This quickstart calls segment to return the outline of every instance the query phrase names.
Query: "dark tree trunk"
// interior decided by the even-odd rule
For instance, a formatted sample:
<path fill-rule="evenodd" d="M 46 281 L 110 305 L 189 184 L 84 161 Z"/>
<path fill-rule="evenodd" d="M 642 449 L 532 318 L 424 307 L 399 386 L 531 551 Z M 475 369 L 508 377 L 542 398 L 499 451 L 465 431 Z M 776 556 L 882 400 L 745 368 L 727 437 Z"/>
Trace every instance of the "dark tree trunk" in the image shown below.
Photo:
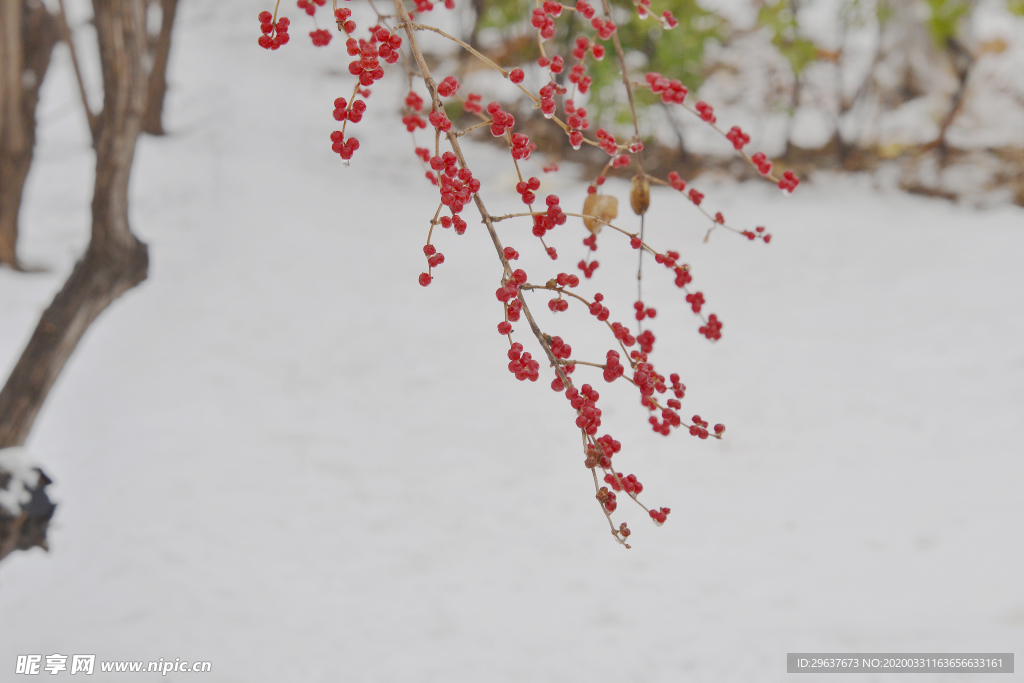
<path fill-rule="evenodd" d="M 83 258 L 76 265 L 69 279 L 43 314 L 27 346 L 0 393 L 0 448 L 23 445 L 53 384 L 92 321 L 119 296 L 147 278 L 148 248 L 131 233 L 128 221 L 128 184 L 136 142 L 141 132 L 147 93 L 147 73 L 144 60 L 147 47 L 145 0 L 94 0 L 93 5 L 101 59 L 105 104 L 99 117 L 96 141 L 96 172 L 92 210 L 91 240 Z M 0 530 L 10 547 L 21 547 L 23 543 L 10 541 L 12 533 L 21 534 L 27 528 L 23 523 L 16 532 L 13 527 Z M 40 538 L 45 539 L 45 527 Z"/>
<path fill-rule="evenodd" d="M 153 48 L 153 64 L 149 78 L 146 110 L 143 122 L 143 131 L 148 134 L 157 136 L 165 134 L 162 123 L 162 114 L 167 85 L 166 74 L 169 57 L 173 24 L 177 8 L 178 0 L 158 0 L 161 8 L 161 27 Z"/>
<path fill-rule="evenodd" d="M 51 387 L 88 326 L 113 300 L 145 279 L 148 266 L 147 248 L 131 232 L 128 222 L 128 183 L 135 147 L 141 128 L 146 99 L 147 79 L 144 63 L 146 44 L 144 0 L 94 0 L 95 22 L 98 34 L 104 86 L 104 108 L 100 115 L 96 145 L 96 172 L 92 213 L 92 234 L 85 256 L 76 265 L 70 277 L 43 315 L 28 345 L 0 393 L 0 448 L 22 445 Z"/>
<path fill-rule="evenodd" d="M 36 122 L 35 116 L 39 90 L 48 67 L 53 47 L 59 36 L 58 26 L 54 17 L 36 0 L 0 0 L 0 109 L 0 264 L 17 269 L 21 268 L 17 253 L 18 223 L 23 191 L 33 157 Z"/>

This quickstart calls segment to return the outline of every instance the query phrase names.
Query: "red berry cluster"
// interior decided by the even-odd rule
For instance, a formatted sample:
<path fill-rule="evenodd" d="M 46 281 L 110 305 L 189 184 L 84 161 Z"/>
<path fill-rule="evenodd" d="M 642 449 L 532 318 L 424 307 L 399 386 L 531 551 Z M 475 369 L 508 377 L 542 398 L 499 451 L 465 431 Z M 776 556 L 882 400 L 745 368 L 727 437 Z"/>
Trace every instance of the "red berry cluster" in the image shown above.
<path fill-rule="evenodd" d="M 674 282 L 677 287 L 681 288 L 693 281 L 688 265 L 684 264 L 684 265 L 675 267 L 676 276 Z"/>
<path fill-rule="evenodd" d="M 715 341 L 719 340 L 721 337 L 722 322 L 718 320 L 716 314 L 710 314 L 706 325 L 700 327 L 698 331 L 710 340 Z"/>
<path fill-rule="evenodd" d="M 586 279 L 590 279 L 592 277 L 593 273 L 599 266 L 599 262 L 595 259 L 588 264 L 586 261 L 582 260 L 577 264 L 578 268 L 582 271 Z"/>
<path fill-rule="evenodd" d="M 536 199 L 535 190 L 539 189 L 540 185 L 539 179 L 535 177 L 531 177 L 528 181 L 520 181 L 516 186 L 517 193 L 520 194 L 523 202 L 528 205 L 533 204 Z"/>
<path fill-rule="evenodd" d="M 434 3 L 429 0 L 415 0 L 416 8 L 416 12 L 425 13 L 431 11 L 434 7 Z M 444 0 L 444 5 L 446 9 L 454 9 L 455 5 L 454 0 Z M 410 13 L 411 18 L 412 13 Z"/>
<path fill-rule="evenodd" d="M 578 60 L 584 60 L 589 49 L 594 59 L 599 61 L 603 59 L 605 55 L 605 47 L 595 41 L 592 44 L 586 36 L 580 36 L 576 38 L 575 47 L 572 52 L 573 57 Z"/>
<path fill-rule="evenodd" d="M 297 3 L 298 8 L 303 9 L 308 15 L 313 16 L 317 6 L 324 6 L 326 1 L 327 0 L 298 0 Z"/>
<path fill-rule="evenodd" d="M 713 107 L 702 101 L 698 101 L 695 106 L 695 108 L 703 121 L 713 124 L 717 121 L 716 117 L 714 115 Z"/>
<path fill-rule="evenodd" d="M 624 366 L 620 362 L 620 355 L 614 350 L 609 350 L 606 355 L 606 361 L 603 372 L 603 377 L 606 382 L 612 382 L 623 375 L 625 370 Z"/>
<path fill-rule="evenodd" d="M 444 133 L 451 131 L 452 127 L 452 123 L 448 118 L 446 112 L 443 110 L 432 110 L 428 117 L 428 120 L 433 127 Z"/>
<path fill-rule="evenodd" d="M 334 102 L 333 118 L 338 121 L 343 121 L 347 120 L 356 123 L 361 120 L 366 110 L 367 106 L 364 100 L 353 100 L 350 107 L 345 98 L 339 97 Z"/>
<path fill-rule="evenodd" d="M 610 316 L 610 310 L 601 303 L 605 297 L 600 293 L 596 293 L 594 296 L 594 302 L 589 307 L 589 312 L 602 322 L 607 321 Z M 616 358 L 618 357 L 616 353 Z"/>
<path fill-rule="evenodd" d="M 330 137 L 332 141 L 332 150 L 340 155 L 342 159 L 347 160 L 351 159 L 352 155 L 359 147 L 359 142 L 355 137 L 351 137 L 345 140 L 342 131 L 333 131 Z"/>
<path fill-rule="evenodd" d="M 469 93 L 463 107 L 467 113 L 476 114 L 481 114 L 483 110 L 482 103 L 482 95 L 474 93 Z"/>
<path fill-rule="evenodd" d="M 557 286 L 575 288 L 581 283 L 579 279 L 575 274 L 559 273 L 556 278 Z"/>
<path fill-rule="evenodd" d="M 552 298 L 548 303 L 548 308 L 553 312 L 562 312 L 568 309 L 568 301 L 564 299 L 560 297 Z"/>
<path fill-rule="evenodd" d="M 662 22 L 663 26 L 667 29 L 671 29 L 677 27 L 679 22 L 677 18 L 670 11 L 666 10 L 662 14 Z"/>
<path fill-rule="evenodd" d="M 592 77 L 585 75 L 586 69 L 582 63 L 577 63 L 570 68 L 569 82 L 576 84 L 578 89 L 581 94 L 586 94 L 593 81 Z"/>
<path fill-rule="evenodd" d="M 521 269 L 516 269 L 506 283 L 506 284 L 496 290 L 495 294 L 497 299 L 503 303 L 507 303 L 508 301 L 516 299 L 519 289 L 519 285 L 527 283 L 527 274 Z"/>
<path fill-rule="evenodd" d="M 601 487 L 596 496 L 599 501 L 607 512 L 610 513 L 614 512 L 617 508 L 616 494 L 605 487 Z"/>
<path fill-rule="evenodd" d="M 600 39 L 605 40 L 610 39 L 617 29 L 616 24 L 610 19 L 603 19 L 600 17 L 594 16 L 590 22 L 592 27 L 597 32 Z"/>
<path fill-rule="evenodd" d="M 617 322 L 613 322 L 611 325 L 612 331 L 616 339 L 620 341 L 624 346 L 628 347 L 633 346 L 636 342 L 635 337 L 630 333 L 628 328 L 621 323 Z"/>
<path fill-rule="evenodd" d="M 686 183 L 681 178 L 677 172 L 673 171 L 668 174 L 668 179 L 670 186 L 680 192 L 684 191 L 686 187 Z"/>
<path fill-rule="evenodd" d="M 544 117 L 549 119 L 553 117 L 557 108 L 554 98 L 554 94 L 563 95 L 567 92 L 566 87 L 556 84 L 553 80 L 541 88 L 539 92 L 542 113 Z M 546 58 L 542 58 L 537 62 L 542 63 L 541 66 L 545 66 L 547 62 Z"/>
<path fill-rule="evenodd" d="M 578 414 L 575 425 L 580 428 L 588 435 L 594 435 L 601 424 L 601 416 L 602 412 L 596 405 L 600 395 L 588 384 L 583 384 L 578 390 L 574 387 L 570 387 L 564 394 Z"/>
<path fill-rule="evenodd" d="M 587 130 L 590 126 L 586 108 L 581 107 L 577 108 L 572 99 L 566 99 L 563 105 L 565 111 L 567 115 L 566 123 L 572 129 L 569 133 L 569 140 L 573 148 L 578 150 L 581 146 L 583 141 L 583 137 L 582 130 Z M 585 92 L 582 88 L 580 92 Z"/>
<path fill-rule="evenodd" d="M 517 298 L 514 298 L 505 305 L 506 315 L 509 321 L 516 322 L 520 319 L 522 308 L 522 301 Z"/>
<path fill-rule="evenodd" d="M 379 59 L 383 59 L 387 64 L 392 64 L 398 61 L 399 55 L 398 49 L 401 45 L 401 38 L 382 27 L 375 27 L 371 32 L 371 41 L 349 39 L 346 44 L 347 51 L 350 56 L 360 57 L 350 63 L 348 69 L 352 75 L 358 76 L 360 85 L 367 87 L 383 77 L 383 70 L 379 63 Z"/>
<path fill-rule="evenodd" d="M 604 481 L 609 484 L 615 492 L 624 490 L 626 493 L 635 495 L 643 492 L 643 486 L 632 473 L 624 477 L 610 473 L 605 475 Z"/>
<path fill-rule="evenodd" d="M 668 515 L 671 511 L 670 508 L 663 507 L 658 510 L 653 509 L 649 511 L 649 515 L 657 526 L 661 526 L 666 520 Z"/>
<path fill-rule="evenodd" d="M 652 318 L 656 317 L 657 311 L 653 308 L 646 308 L 642 301 L 634 302 L 635 316 L 638 321 L 641 321 L 646 318 Z"/>
<path fill-rule="evenodd" d="M 309 32 L 310 37 L 314 46 L 327 46 L 331 40 L 332 37 L 329 31 L 325 29 L 320 29 Z"/>
<path fill-rule="evenodd" d="M 534 382 L 538 380 L 539 376 L 539 363 L 533 359 L 529 352 L 524 352 L 522 344 L 518 343 L 513 343 L 508 353 L 510 361 L 508 365 L 509 371 L 520 381 L 524 381 L 528 380 Z"/>
<path fill-rule="evenodd" d="M 704 198 L 704 194 L 700 192 L 695 189 L 691 188 L 689 191 L 688 196 L 691 201 L 694 205 L 699 206 Z"/>
<path fill-rule="evenodd" d="M 778 183 L 778 187 L 783 190 L 792 193 L 799 183 L 799 180 L 791 170 L 784 171 L 783 178 Z"/>
<path fill-rule="evenodd" d="M 689 433 L 702 439 L 707 439 L 709 435 L 707 428 L 708 426 L 708 422 L 702 420 L 699 415 L 695 415 L 691 418 L 693 423 L 689 428 Z M 724 429 L 724 425 L 716 425 L 715 428 L 716 434 L 720 434 Z"/>
<path fill-rule="evenodd" d="M 769 243 L 771 240 L 771 234 L 765 233 L 765 229 L 763 226 L 759 226 L 753 231 L 743 231 L 742 234 L 750 240 L 754 240 L 760 237 L 765 243 Z"/>
<path fill-rule="evenodd" d="M 649 330 L 647 330 L 637 335 L 636 339 L 642 352 L 646 354 L 652 352 L 655 339 L 653 332 Z"/>
<path fill-rule="evenodd" d="M 351 20 L 352 11 L 347 8 L 341 8 L 336 10 L 334 15 L 337 23 L 338 30 L 350 35 L 355 31 L 357 27 L 355 22 Z"/>
<path fill-rule="evenodd" d="M 435 268 L 444 263 L 444 255 L 436 250 L 436 248 L 432 245 L 428 244 L 423 247 L 424 254 L 427 258 L 429 268 Z"/>
<path fill-rule="evenodd" d="M 460 86 L 459 80 L 452 76 L 448 76 L 439 83 L 437 87 L 437 92 L 440 97 L 451 97 L 456 93 Z"/>
<path fill-rule="evenodd" d="M 601 149 L 611 156 L 615 156 L 618 152 L 618 145 L 614 136 L 606 131 L 602 128 L 599 128 L 595 134 Z"/>
<path fill-rule="evenodd" d="M 541 238 L 549 231 L 553 229 L 557 225 L 562 225 L 566 223 L 567 217 L 560 207 L 558 195 L 548 195 L 545 200 L 547 207 L 546 213 L 533 213 L 533 226 L 532 233 L 536 236 Z M 525 203 L 527 199 L 524 194 L 523 199 Z M 531 182 L 537 178 L 530 178 Z M 550 249 L 549 255 L 553 254 Z"/>
<path fill-rule="evenodd" d="M 677 400 L 684 398 L 686 389 L 685 385 L 681 383 L 680 376 L 676 373 L 672 373 L 669 377 L 671 384 L 671 388 Z M 671 398 L 669 402 L 670 407 L 678 408 L 682 406 L 676 401 L 673 407 Z"/>
<path fill-rule="evenodd" d="M 562 7 L 560 3 L 556 2 L 545 2 L 543 7 L 534 9 L 531 16 L 531 25 L 538 30 L 543 39 L 547 40 L 553 38 L 555 34 L 555 30 L 554 17 L 561 14 Z"/>
<path fill-rule="evenodd" d="M 667 390 L 664 381 L 664 377 L 658 374 L 651 363 L 645 362 L 638 362 L 634 371 L 633 381 L 641 395 L 640 404 L 652 411 L 656 410 L 658 406 L 652 399 L 655 392 L 663 393 Z M 669 408 L 667 413 L 663 412 L 663 416 L 675 427 L 682 423 Z M 650 423 L 655 426 L 655 431 L 662 431 L 653 416 Z M 634 353 L 637 358 L 643 358 L 642 354 Z M 667 431 L 662 432 L 667 435 Z"/>
<path fill-rule="evenodd" d="M 595 8 L 586 1 L 588 0 L 578 0 L 575 6 L 575 10 L 582 15 L 585 19 L 589 20 L 593 18 L 596 12 Z"/>
<path fill-rule="evenodd" d="M 752 163 L 756 166 L 761 174 L 766 176 L 771 173 L 773 166 L 772 162 L 767 159 L 766 155 L 762 152 L 758 152 L 751 156 Z"/>
<path fill-rule="evenodd" d="M 554 17 L 560 16 L 563 8 L 561 4 L 555 0 L 544 0 L 542 7 L 544 11 Z"/>
<path fill-rule="evenodd" d="M 569 359 L 572 353 L 572 349 L 570 345 L 566 344 L 560 336 L 553 336 L 549 345 L 553 355 L 557 358 L 565 360 Z M 571 367 L 575 367 L 571 364 L 563 366 L 567 371 Z M 571 369 L 570 371 L 566 374 L 571 374 Z"/>
<path fill-rule="evenodd" d="M 435 156 L 429 159 L 429 165 L 437 174 L 440 197 L 442 205 L 448 207 L 451 213 L 451 218 L 443 216 L 439 219 L 442 227 L 447 228 L 454 225 L 456 233 L 460 235 L 464 233 L 467 225 L 458 215 L 471 200 L 473 194 L 480 190 L 480 181 L 473 177 L 472 171 L 467 168 L 459 168 L 457 156 L 451 152 L 445 152 L 441 157 Z"/>
<path fill-rule="evenodd" d="M 422 117 L 416 112 L 420 111 L 417 109 L 416 111 L 410 112 L 403 116 L 402 123 L 405 125 L 408 132 L 414 132 L 417 128 L 422 129 L 426 129 L 426 123 Z M 407 98 L 407 104 L 410 99 Z M 426 152 L 429 156 L 429 151 Z"/>
<path fill-rule="evenodd" d="M 457 215 L 450 216 L 442 216 L 439 218 L 439 222 L 443 228 L 447 229 L 454 226 L 454 230 L 457 235 L 461 235 L 464 234 L 468 225 L 461 217 Z"/>
<path fill-rule="evenodd" d="M 750 136 L 743 132 L 741 128 L 737 126 L 733 126 L 726 135 L 726 137 L 733 145 L 736 150 L 740 150 L 750 142 Z"/>
<path fill-rule="evenodd" d="M 585 450 L 586 454 L 585 466 L 591 469 L 597 467 L 607 469 L 611 467 L 611 458 L 621 450 L 621 443 L 606 434 L 596 439 L 595 438 L 593 445 L 589 445 Z M 569 392 L 566 393 L 568 398 Z"/>
<path fill-rule="evenodd" d="M 677 104 L 683 104 L 688 93 L 688 89 L 680 81 L 675 79 L 671 80 L 656 72 L 649 72 L 645 75 L 645 79 L 654 94 L 661 94 L 662 102 L 666 104 L 674 103 Z"/>
<path fill-rule="evenodd" d="M 499 102 L 491 102 L 487 107 L 487 113 L 491 115 L 492 121 L 490 128 L 491 132 L 494 137 L 499 137 L 504 135 L 506 131 L 511 129 L 515 123 L 515 118 L 510 114 L 502 110 Z"/>
<path fill-rule="evenodd" d="M 514 160 L 528 160 L 531 154 L 537 147 L 535 143 L 531 142 L 527 135 L 520 133 L 514 133 L 511 139 L 511 153 Z"/>
<path fill-rule="evenodd" d="M 686 295 L 685 299 L 687 303 L 691 304 L 691 308 L 694 313 L 700 313 L 702 307 L 705 302 L 704 295 L 700 292 L 694 292 Z"/>
<path fill-rule="evenodd" d="M 285 17 L 281 17 L 276 24 L 273 21 L 273 16 L 270 12 L 264 11 L 257 16 L 261 24 L 262 34 L 258 40 L 258 44 L 264 49 L 277 50 L 281 46 L 289 42 L 290 38 L 288 32 L 290 20 Z"/>
<path fill-rule="evenodd" d="M 676 251 L 668 250 L 663 254 L 659 253 L 655 255 L 655 259 L 656 263 L 663 265 L 671 269 L 676 268 L 678 259 L 680 258 L 680 254 Z M 688 268 L 687 266 L 683 266 L 684 268 Z"/>

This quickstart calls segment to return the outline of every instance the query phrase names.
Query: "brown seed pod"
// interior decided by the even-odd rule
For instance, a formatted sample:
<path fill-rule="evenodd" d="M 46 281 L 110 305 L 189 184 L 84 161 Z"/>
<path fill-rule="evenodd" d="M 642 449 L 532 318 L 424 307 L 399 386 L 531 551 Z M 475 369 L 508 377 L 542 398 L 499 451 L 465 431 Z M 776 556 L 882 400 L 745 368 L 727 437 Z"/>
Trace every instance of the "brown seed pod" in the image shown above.
<path fill-rule="evenodd" d="M 584 224 L 591 233 L 596 235 L 602 229 L 604 222 L 608 222 L 617 217 L 618 205 L 617 199 L 611 195 L 589 194 L 584 202 L 582 213 L 587 216 L 592 216 L 597 218 L 583 218 Z"/>
<path fill-rule="evenodd" d="M 650 186 L 645 176 L 638 175 L 633 177 L 630 195 L 630 202 L 633 212 L 638 215 L 643 215 L 648 210 L 650 203 Z"/>

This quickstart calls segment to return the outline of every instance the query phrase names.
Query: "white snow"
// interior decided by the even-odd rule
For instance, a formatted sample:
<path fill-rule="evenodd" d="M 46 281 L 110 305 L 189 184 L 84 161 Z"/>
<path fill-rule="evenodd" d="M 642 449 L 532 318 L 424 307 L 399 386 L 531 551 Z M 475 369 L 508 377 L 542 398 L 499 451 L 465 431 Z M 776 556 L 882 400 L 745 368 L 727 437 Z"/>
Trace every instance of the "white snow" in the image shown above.
<path fill-rule="evenodd" d="M 90 329 L 47 401 L 27 447 L 55 483 L 51 551 L 17 552 L 0 564 L 0 671 L 11 671 L 17 654 L 96 654 L 99 660 L 211 660 L 211 681 L 715 681 L 784 681 L 786 652 L 1013 652 L 1024 638 L 1024 457 L 1024 286 L 1024 210 L 1007 206 L 986 209 L 905 195 L 864 178 L 820 175 L 789 198 L 765 183 L 694 182 L 737 227 L 768 226 L 770 246 L 718 231 L 703 245 L 706 224 L 686 201 L 656 190 L 647 227 L 652 243 L 680 250 L 724 329 L 721 342 L 709 344 L 666 274 L 648 259 L 645 298 L 656 307 L 657 367 L 680 372 L 689 389 L 683 410 L 729 426 L 724 442 L 652 434 L 632 391 L 592 376 L 605 404 L 604 427 L 624 444 L 616 463 L 642 480 L 647 504 L 673 508 L 661 529 L 625 501 L 616 516 L 635 530 L 629 552 L 614 543 L 595 502 L 570 408 L 542 382 L 526 386 L 509 375 L 494 294 L 500 274 L 492 246 L 476 221 L 461 239 L 445 230 L 434 240 L 447 259 L 426 290 L 416 283 L 434 199 L 394 113 L 402 78 L 395 73 L 372 95 L 370 115 L 354 128 L 363 145 L 347 169 L 329 149 L 331 101 L 352 91 L 340 44 L 320 52 L 308 44 L 306 21 L 293 13 L 293 43 L 275 54 L 256 48 L 257 4 L 184 2 L 172 57 L 167 139 L 142 139 L 133 176 L 131 219 L 152 252 L 151 279 L 114 304 Z M 52 267 L 44 276 L 0 272 L 0 353 L 9 369 L 86 240 L 92 160 L 63 52 L 46 82 L 44 124 L 23 225 L 25 258 Z M 597 256 L 603 265 L 581 291 L 606 293 L 615 319 L 626 320 L 634 297 L 634 253 L 605 230 Z M 525 224 L 500 228 L 533 279 L 541 281 L 580 260 L 584 228 L 571 222 L 552 234 L 561 260 L 546 262 Z M 575 309 L 555 317 L 536 296 L 540 324 L 591 358 L 611 347 L 591 318 Z M 469 147 L 494 212 L 517 207 L 512 190 L 486 190 L 511 167 L 492 146 Z M 569 210 L 582 202 L 582 187 L 567 168 L 547 182 Z M 522 323 L 516 336 L 537 354 Z M 951 673 L 949 683 L 983 679 Z"/>
<path fill-rule="evenodd" d="M 31 495 L 28 489 L 36 486 L 39 479 L 37 471 L 26 463 L 26 458 L 22 448 L 7 448 L 0 451 L 0 468 L 11 476 L 4 487 L 0 488 L 0 506 L 10 514 L 17 514 L 21 512 L 21 507 L 30 500 Z"/>

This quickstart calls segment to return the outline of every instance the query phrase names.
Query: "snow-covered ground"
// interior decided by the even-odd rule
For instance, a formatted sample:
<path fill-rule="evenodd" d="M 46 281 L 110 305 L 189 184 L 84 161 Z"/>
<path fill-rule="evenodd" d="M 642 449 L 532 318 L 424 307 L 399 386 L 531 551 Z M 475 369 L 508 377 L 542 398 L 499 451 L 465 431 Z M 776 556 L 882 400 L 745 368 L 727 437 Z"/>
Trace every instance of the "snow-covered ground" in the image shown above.
<path fill-rule="evenodd" d="M 621 504 L 619 517 L 634 528 L 632 551 L 615 545 L 596 505 L 569 406 L 545 384 L 521 384 L 507 372 L 493 247 L 476 223 L 462 239 L 446 231 L 436 240 L 447 260 L 428 289 L 416 283 L 434 197 L 396 124 L 388 85 L 370 98 L 375 111 L 356 127 L 363 145 L 349 169 L 329 149 L 331 100 L 351 90 L 339 44 L 315 52 L 296 16 L 293 44 L 273 55 L 256 48 L 258 6 L 184 2 L 172 64 L 167 139 L 141 141 L 133 182 L 133 226 L 151 247 L 151 279 L 116 303 L 90 330 L 50 396 L 25 452 L 55 479 L 51 552 L 16 553 L 0 564 L 0 670 L 8 681 L 18 654 L 96 654 L 99 660 L 210 660 L 212 681 L 510 681 L 784 681 L 786 652 L 1014 652 L 1024 640 L 1024 278 L 1024 210 L 1012 207 L 983 210 L 900 194 L 865 178 L 818 177 L 787 198 L 770 185 L 697 182 L 737 226 L 768 225 L 770 246 L 719 233 L 704 245 L 705 222 L 677 196 L 655 192 L 648 228 L 652 243 L 682 251 L 710 305 L 725 323 L 723 340 L 708 344 L 668 276 L 649 263 L 646 296 L 657 308 L 658 368 L 679 371 L 689 388 L 683 411 L 729 425 L 724 442 L 652 435 L 632 392 L 599 380 L 606 428 L 624 444 L 616 463 L 641 478 L 647 503 L 673 508 L 667 524 L 656 529 L 636 506 Z M 52 269 L 42 276 L 0 272 L 0 365 L 10 367 L 86 239 L 92 161 L 63 52 L 46 87 L 41 145 L 24 218 L 24 257 Z M 634 297 L 631 250 L 602 233 L 601 269 L 581 290 L 606 292 L 615 318 L 626 319 Z M 563 259 L 545 263 L 526 225 L 502 228 L 540 282 L 581 258 L 584 229 L 570 222 L 552 235 Z M 576 310 L 554 317 L 536 297 L 541 325 L 584 351 L 610 348 L 590 317 Z M 470 150 L 485 183 L 509 178 L 508 164 L 489 146 Z M 583 195 L 567 169 L 547 181 L 569 211 Z M 150 680 L 155 674 L 96 674 L 92 680 Z M 515 207 L 511 191 L 487 201 Z M 983 680 L 953 673 L 944 682 Z"/>

